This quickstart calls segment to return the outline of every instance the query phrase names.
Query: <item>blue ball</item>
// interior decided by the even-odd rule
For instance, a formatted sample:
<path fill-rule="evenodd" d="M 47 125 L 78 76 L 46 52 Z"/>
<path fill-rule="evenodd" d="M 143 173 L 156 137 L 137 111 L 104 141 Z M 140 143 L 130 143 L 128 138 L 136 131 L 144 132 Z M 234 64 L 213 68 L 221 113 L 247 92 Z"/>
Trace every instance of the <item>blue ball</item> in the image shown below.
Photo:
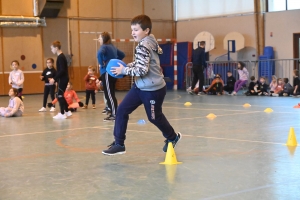
<path fill-rule="evenodd" d="M 125 68 L 126 66 L 126 62 L 125 64 L 122 60 L 116 59 L 111 59 L 107 65 L 106 70 L 109 75 L 115 78 L 122 78 L 125 76 L 123 75 L 119 75 L 117 76 L 112 73 L 111 70 L 112 67 L 119 67 L 119 64 L 118 63 L 122 64 Z"/>

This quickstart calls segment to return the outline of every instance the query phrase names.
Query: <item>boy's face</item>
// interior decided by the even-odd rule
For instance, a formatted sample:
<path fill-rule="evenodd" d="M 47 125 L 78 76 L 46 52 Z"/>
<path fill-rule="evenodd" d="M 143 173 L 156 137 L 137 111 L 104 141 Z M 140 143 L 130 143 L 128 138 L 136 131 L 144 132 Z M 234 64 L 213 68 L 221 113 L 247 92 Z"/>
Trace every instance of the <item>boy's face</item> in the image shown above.
<path fill-rule="evenodd" d="M 229 77 L 233 76 L 232 75 L 232 73 L 228 72 L 227 75 Z"/>
<path fill-rule="evenodd" d="M 53 54 L 57 54 L 57 52 L 58 48 L 53 46 L 52 44 L 51 46 L 51 51 Z"/>
<path fill-rule="evenodd" d="M 133 24 L 135 25 L 131 25 L 131 27 L 132 33 L 131 33 L 135 41 L 137 42 L 141 41 L 144 37 L 148 36 L 149 30 L 149 28 L 148 28 L 144 30 L 142 30 L 141 26 L 138 24 Z"/>
<path fill-rule="evenodd" d="M 265 83 L 265 79 L 261 78 L 260 79 L 260 83 Z"/>
<path fill-rule="evenodd" d="M 19 65 L 18 67 L 18 64 L 15 62 L 12 63 L 12 67 L 14 70 L 18 69 Z"/>

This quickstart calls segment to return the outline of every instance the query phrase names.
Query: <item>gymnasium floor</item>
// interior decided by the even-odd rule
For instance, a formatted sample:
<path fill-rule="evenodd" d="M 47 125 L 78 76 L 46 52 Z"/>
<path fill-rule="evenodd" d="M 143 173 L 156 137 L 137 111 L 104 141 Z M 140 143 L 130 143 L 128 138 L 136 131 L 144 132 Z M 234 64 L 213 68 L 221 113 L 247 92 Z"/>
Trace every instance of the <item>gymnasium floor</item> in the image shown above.
<path fill-rule="evenodd" d="M 102 94 L 97 94 L 97 109 L 80 110 L 67 120 L 53 120 L 52 116 L 57 113 L 42 113 L 36 112 L 41 108 L 42 95 L 25 95 L 25 113 L 23 117 L 17 118 L 0 118 L 0 200 L 26 200 L 30 199 L 55 200 L 59 199 L 70 200 L 128 199 L 141 200 L 187 200 L 191 199 L 246 200 L 268 199 L 273 200 L 300 200 L 300 147 L 290 148 L 284 145 L 287 140 L 290 127 L 294 127 L 296 134 L 300 140 L 300 109 L 293 108 L 300 100 L 299 98 L 285 97 L 205 96 L 192 96 L 183 91 L 168 91 L 163 109 L 165 114 L 175 129 L 184 135 L 175 150 L 177 158 L 183 164 L 177 165 L 159 165 L 166 158 L 162 150 L 164 139 L 159 131 L 150 122 L 143 125 L 137 124 L 138 120 L 143 119 L 147 121 L 143 107 L 139 107 L 131 116 L 129 123 L 126 144 L 126 154 L 115 156 L 105 156 L 100 152 L 113 141 L 112 132 L 113 127 L 112 123 L 102 121 L 104 117 L 101 113 L 103 107 Z M 3 95 L 0 99 L 0 106 L 7 106 L 9 98 Z M 118 99 L 121 101 L 126 92 L 117 92 Z M 205 118 L 210 112 L 218 116 L 213 119 Z M 263 112 L 266 108 L 270 108 L 274 111 L 270 113 Z M 187 107 L 182 104 L 186 102 L 192 102 L 191 106 Z M 252 104 L 247 108 L 242 107 L 246 103 Z M 84 93 L 78 95 L 83 99 Z"/>

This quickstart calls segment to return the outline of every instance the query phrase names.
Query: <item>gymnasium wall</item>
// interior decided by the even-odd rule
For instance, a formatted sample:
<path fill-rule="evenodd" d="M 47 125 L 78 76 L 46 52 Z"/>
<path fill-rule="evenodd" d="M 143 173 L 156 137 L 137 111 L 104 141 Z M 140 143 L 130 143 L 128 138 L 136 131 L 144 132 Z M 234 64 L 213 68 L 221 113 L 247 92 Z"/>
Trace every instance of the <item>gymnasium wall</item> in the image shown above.
<path fill-rule="evenodd" d="M 286 59 L 293 58 L 293 33 L 300 33 L 300 10 L 291 10 L 287 11 L 275 12 L 266 13 L 265 20 L 265 42 L 266 46 L 273 46 L 274 48 L 275 59 Z M 273 36 L 270 36 L 271 31 Z"/>
<path fill-rule="evenodd" d="M 253 53 L 256 57 L 253 57 L 253 59 L 257 59 L 256 51 L 256 45 L 255 22 L 255 15 L 247 15 L 245 16 L 223 17 L 208 18 L 198 19 L 187 21 L 179 21 L 176 27 L 177 35 L 177 39 L 179 42 L 188 41 L 193 41 L 197 34 L 203 31 L 209 32 L 214 36 L 215 40 L 215 49 L 210 52 L 210 60 L 213 61 L 217 57 L 221 55 L 228 53 L 223 47 L 223 40 L 226 35 L 231 32 L 239 32 L 244 36 L 245 40 L 245 45 L 246 49 L 241 53 L 246 55 L 244 56 L 249 58 L 249 52 L 252 59 L 252 55 Z M 243 55 L 239 55 L 239 57 L 243 58 Z"/>
<path fill-rule="evenodd" d="M 8 84 L 8 75 L 10 71 L 10 62 L 15 59 L 19 60 L 21 69 L 25 72 L 24 94 L 43 93 L 43 83 L 39 78 L 40 74 L 45 67 L 46 58 L 50 57 L 55 58 L 57 57 L 50 52 L 51 41 L 58 40 L 62 42 L 62 49 L 65 54 L 73 53 L 72 62 L 72 66 L 69 68 L 71 80 L 76 91 L 85 91 L 83 79 L 87 71 L 89 65 L 97 66 L 96 51 L 99 45 L 94 39 L 98 38 L 98 34 L 84 33 L 79 32 L 101 32 L 106 31 L 111 32 L 113 38 L 119 38 L 123 39 L 131 38 L 130 19 L 138 14 L 145 14 L 151 17 L 153 25 L 153 29 L 152 33 L 158 38 L 171 38 L 175 37 L 175 32 L 173 20 L 173 7 L 172 0 L 102 0 L 65 0 L 63 7 L 60 11 L 58 18 L 52 19 L 46 19 L 47 27 L 31 28 L 0 28 L 0 62 L 2 67 L 0 69 L 0 95 L 6 95 L 10 87 Z M 22 1 L 22 6 L 15 6 L 20 4 L 20 0 L 0 0 L 1 11 L 0 15 L 13 16 L 18 16 L 33 17 L 33 0 Z M 122 44 L 121 50 L 123 48 L 130 52 L 125 60 L 129 62 L 132 58 L 132 54 L 133 46 Z M 122 85 L 130 83 L 128 80 L 119 80 L 119 88 L 123 89 Z M 22 54 L 26 59 L 21 59 Z"/>

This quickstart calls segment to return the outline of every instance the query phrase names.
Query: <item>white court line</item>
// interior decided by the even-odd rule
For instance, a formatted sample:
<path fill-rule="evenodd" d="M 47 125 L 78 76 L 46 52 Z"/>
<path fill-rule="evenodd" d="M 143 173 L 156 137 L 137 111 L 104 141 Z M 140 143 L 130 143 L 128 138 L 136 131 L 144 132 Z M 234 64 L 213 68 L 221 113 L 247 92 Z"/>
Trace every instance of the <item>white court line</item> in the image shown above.
<path fill-rule="evenodd" d="M 231 104 L 212 104 L 197 102 L 190 102 L 193 104 L 205 105 L 218 106 L 228 106 L 243 107 L 242 103 L 241 105 Z M 293 108 L 293 105 L 289 106 L 274 106 L 276 105 L 272 106 L 272 107 L 285 108 Z M 164 103 L 180 104 L 183 105 L 183 103 L 179 102 L 172 102 L 164 101 Z M 252 105 L 251 103 L 251 107 L 265 107 L 267 106 L 256 105 Z"/>
<path fill-rule="evenodd" d="M 59 132 L 66 131 L 79 130 L 91 128 L 92 130 L 92 128 L 96 128 L 108 130 L 110 128 L 103 128 L 99 126 L 100 127 L 84 127 L 80 128 L 68 129 L 55 130 L 47 131 L 36 132 L 24 133 L 18 134 L 4 135 L 0 136 L 0 138 L 11 137 L 19 136 L 30 135 L 44 133 Z"/>
<path fill-rule="evenodd" d="M 284 143 L 268 142 L 260 141 L 250 140 L 234 139 L 226 138 L 212 137 L 202 136 L 198 136 L 182 134 L 184 138 L 185 137 L 195 137 L 208 139 L 223 140 L 233 141 L 244 142 L 256 143 L 267 144 L 284 145 Z M 131 130 L 127 130 L 127 132 L 131 131 L 133 132 L 150 133 L 156 133 L 153 131 L 145 131 Z"/>

